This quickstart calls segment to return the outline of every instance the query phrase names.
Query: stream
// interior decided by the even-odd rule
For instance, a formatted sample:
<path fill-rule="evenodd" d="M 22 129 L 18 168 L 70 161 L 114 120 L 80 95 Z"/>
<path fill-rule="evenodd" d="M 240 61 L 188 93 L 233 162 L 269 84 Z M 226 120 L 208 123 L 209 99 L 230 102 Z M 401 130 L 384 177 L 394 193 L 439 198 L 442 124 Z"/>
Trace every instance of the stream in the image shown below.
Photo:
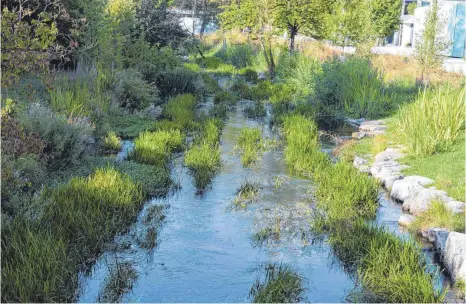
<path fill-rule="evenodd" d="M 262 129 L 264 138 L 279 139 L 278 131 L 268 127 L 268 118 L 261 122 L 245 118 L 243 114 L 244 102 L 239 102 L 237 108 L 230 115 L 223 130 L 221 144 L 222 168 L 212 181 L 211 187 L 201 195 L 197 194 L 192 178 L 183 164 L 182 155 L 174 159 L 172 167 L 173 180 L 183 186 L 179 190 L 174 191 L 165 198 L 152 199 L 146 203 L 137 221 L 126 234 L 115 237 L 118 250 L 109 250 L 101 255 L 90 274 L 80 274 L 81 286 L 79 302 L 93 302 L 97 301 L 111 266 L 116 262 L 128 261 L 136 271 L 138 275 L 131 290 L 122 297 L 122 302 L 250 302 L 249 291 L 255 280 L 263 275 L 265 265 L 269 263 L 287 263 L 304 278 L 305 301 L 316 302 L 346 302 L 349 294 L 354 290 L 356 282 L 342 269 L 331 253 L 331 249 L 325 239 L 318 239 L 309 232 L 312 207 L 312 182 L 298 177 L 287 168 L 284 160 L 282 146 L 269 150 L 262 155 L 262 161 L 254 168 L 242 168 L 240 154 L 233 149 L 241 129 L 245 127 L 258 127 Z M 156 248 L 148 249 L 139 246 L 136 238 L 147 229 L 144 217 L 151 205 L 162 205 L 165 218 L 158 231 Z M 401 237 L 411 237 L 408 233 L 399 228 L 397 222 L 402 209 L 381 192 L 380 205 L 375 221 L 386 226 Z M 259 197 L 244 209 L 236 210 L 232 204 L 236 190 L 246 181 L 254 182 L 260 186 Z M 265 227 L 274 227 L 280 230 L 279 239 L 273 239 L 261 244 L 255 243 L 251 237 Z M 338 136 L 349 136 L 354 129 L 345 125 L 331 131 Z M 133 145 L 131 141 L 125 141 L 117 159 L 123 159 Z M 443 275 L 439 274 L 438 288 L 449 282 Z M 433 254 L 428 252 L 432 267 L 437 272 L 439 267 L 434 261 Z M 331 141 L 323 141 L 323 148 L 329 151 L 333 148 Z"/>

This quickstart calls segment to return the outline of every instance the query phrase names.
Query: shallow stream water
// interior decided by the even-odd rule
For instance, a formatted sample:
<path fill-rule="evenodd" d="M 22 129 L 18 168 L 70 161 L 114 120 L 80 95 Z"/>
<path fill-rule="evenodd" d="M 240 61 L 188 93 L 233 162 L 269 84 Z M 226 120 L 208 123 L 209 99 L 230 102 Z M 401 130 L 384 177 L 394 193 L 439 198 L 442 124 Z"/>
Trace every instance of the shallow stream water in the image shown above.
<path fill-rule="evenodd" d="M 266 120 L 259 122 L 245 118 L 242 112 L 243 105 L 239 104 L 235 111 L 231 113 L 223 131 L 221 143 L 222 169 L 213 180 L 211 187 L 201 195 L 197 194 L 192 178 L 182 164 L 182 157 L 175 159 L 172 170 L 173 179 L 183 187 L 162 199 L 153 199 L 146 204 L 138 219 L 129 232 L 115 239 L 115 243 L 121 245 L 119 250 L 107 251 L 99 259 L 90 274 L 82 276 L 81 302 L 96 302 L 111 267 L 116 262 L 129 261 L 138 274 L 132 289 L 123 296 L 122 301 L 127 302 L 249 302 L 249 290 L 257 278 L 263 274 L 265 263 L 287 263 L 303 277 L 306 289 L 305 300 L 312 302 L 345 302 L 347 295 L 355 288 L 355 282 L 340 267 L 331 254 L 331 249 L 324 239 L 319 241 L 309 233 L 312 205 L 312 183 L 308 180 L 297 177 L 289 171 L 284 161 L 283 149 L 279 147 L 264 153 L 260 164 L 255 168 L 242 168 L 239 154 L 233 149 L 241 129 L 245 127 L 261 127 L 266 138 L 278 138 L 278 132 L 269 128 Z M 149 207 L 154 204 L 164 206 L 165 219 L 158 232 L 156 248 L 146 249 L 138 245 L 137 239 L 147 227 L 143 218 Z M 392 231 L 404 237 L 409 236 L 398 228 L 397 220 L 402 211 L 398 205 L 381 195 L 381 206 L 375 221 L 384 224 Z M 254 182 L 260 186 L 259 198 L 246 208 L 238 210 L 232 207 L 235 191 L 246 181 Z M 265 227 L 274 227 L 280 231 L 279 237 L 260 246 L 250 238 L 257 232 Z M 347 137 L 353 129 L 345 126 L 332 131 L 338 135 Z M 124 151 L 116 157 L 122 159 L 132 146 L 132 142 L 124 142 Z M 332 147 L 332 141 L 325 141 L 322 146 L 329 151 Z"/>

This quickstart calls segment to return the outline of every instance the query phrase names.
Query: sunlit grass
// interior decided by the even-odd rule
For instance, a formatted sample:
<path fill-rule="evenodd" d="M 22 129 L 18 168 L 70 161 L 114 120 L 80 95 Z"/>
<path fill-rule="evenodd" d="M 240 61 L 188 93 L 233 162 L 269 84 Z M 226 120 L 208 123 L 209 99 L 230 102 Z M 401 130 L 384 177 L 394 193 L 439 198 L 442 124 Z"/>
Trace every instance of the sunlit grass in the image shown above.
<path fill-rule="evenodd" d="M 452 231 L 456 231 L 464 233 L 465 229 L 465 213 L 454 213 L 447 208 L 443 202 L 433 201 L 430 206 L 428 210 L 424 212 L 415 218 L 414 222 L 409 227 L 412 231 L 416 233 L 420 233 L 425 230 L 436 227 L 446 228 Z"/>
<path fill-rule="evenodd" d="M 115 152 L 120 150 L 121 148 L 121 139 L 118 137 L 114 131 L 110 132 L 104 137 L 103 144 L 104 149 L 107 151 Z"/>
<path fill-rule="evenodd" d="M 159 165 L 166 163 L 173 151 L 181 151 L 185 137 L 179 130 L 175 130 L 171 131 L 167 131 L 145 132 L 139 135 L 139 137 L 134 141 L 135 147 L 131 154 L 131 158 L 140 163 Z"/>
<path fill-rule="evenodd" d="M 250 166 L 255 164 L 259 160 L 259 156 L 260 152 L 264 149 L 264 146 L 262 138 L 262 131 L 258 128 L 243 128 L 239 136 L 237 141 L 236 146 L 241 152 L 241 161 L 244 167 Z"/>
<path fill-rule="evenodd" d="M 208 143 L 203 143 L 201 144 L 192 146 L 185 154 L 185 163 L 194 177 L 196 188 L 200 191 L 202 191 L 210 184 L 211 180 L 220 167 L 220 149 L 218 145 L 213 146 Z"/>

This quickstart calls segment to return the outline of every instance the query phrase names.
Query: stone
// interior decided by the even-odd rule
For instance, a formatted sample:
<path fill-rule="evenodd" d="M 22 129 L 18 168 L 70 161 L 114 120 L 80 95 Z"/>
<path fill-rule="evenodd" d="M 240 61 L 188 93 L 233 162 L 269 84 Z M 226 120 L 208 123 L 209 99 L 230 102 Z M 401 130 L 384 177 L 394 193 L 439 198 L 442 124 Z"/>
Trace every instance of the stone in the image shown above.
<path fill-rule="evenodd" d="M 448 209 L 454 213 L 464 213 L 465 211 L 465 203 L 463 202 L 457 201 L 451 200 L 453 201 L 446 202 L 445 205 Z"/>
<path fill-rule="evenodd" d="M 363 138 L 367 135 L 365 132 L 352 132 L 352 138 L 355 139 L 359 140 Z"/>
<path fill-rule="evenodd" d="M 386 150 L 377 154 L 375 158 L 375 162 L 380 162 L 394 160 L 404 157 L 405 155 L 406 154 L 402 153 L 400 149 L 391 148 L 387 148 Z"/>
<path fill-rule="evenodd" d="M 406 214 L 402 214 L 399 218 L 398 221 L 398 225 L 405 227 L 409 227 L 411 225 L 415 218 L 413 215 Z"/>
<path fill-rule="evenodd" d="M 405 165 L 401 165 L 395 161 L 384 161 L 382 162 L 377 162 L 372 165 L 370 171 L 371 175 L 382 183 L 382 185 L 388 189 L 392 186 L 395 181 L 404 178 L 400 171 L 405 168 Z"/>
<path fill-rule="evenodd" d="M 414 195 L 409 197 L 404 201 L 402 206 L 403 210 L 408 211 L 414 215 L 418 215 L 426 211 L 430 206 L 432 201 L 436 200 L 442 202 L 447 203 L 450 199 L 445 191 L 437 189 L 433 187 L 429 188 L 425 188 L 421 187 L 421 189 Z"/>
<path fill-rule="evenodd" d="M 367 131 L 371 132 L 376 131 L 385 131 L 387 127 L 385 126 L 383 121 L 377 120 L 375 121 L 364 121 L 364 122 L 360 124 L 359 129 L 361 131 Z"/>
<path fill-rule="evenodd" d="M 345 121 L 349 124 L 356 127 L 360 127 L 358 126 L 361 125 L 365 120 L 364 118 L 356 119 L 349 118 L 345 118 Z"/>
<path fill-rule="evenodd" d="M 449 234 L 450 233 L 448 229 L 442 228 L 430 228 L 426 230 L 421 232 L 422 236 L 429 242 L 433 244 L 435 249 L 437 250 L 440 255 L 442 259 L 445 255 L 446 242 Z"/>
<path fill-rule="evenodd" d="M 455 232 L 450 232 L 446 241 L 444 258 L 443 262 L 446 268 L 452 277 L 454 281 L 461 279 L 466 282 L 466 234 Z"/>
<path fill-rule="evenodd" d="M 259 72 L 258 75 L 258 80 L 266 80 L 267 77 L 266 76 L 265 72 Z"/>
<path fill-rule="evenodd" d="M 434 181 L 426 177 L 418 176 L 407 176 L 402 179 L 394 181 L 391 189 L 390 196 L 394 199 L 398 201 L 403 202 L 410 197 L 414 196 L 425 186 L 433 183 Z"/>

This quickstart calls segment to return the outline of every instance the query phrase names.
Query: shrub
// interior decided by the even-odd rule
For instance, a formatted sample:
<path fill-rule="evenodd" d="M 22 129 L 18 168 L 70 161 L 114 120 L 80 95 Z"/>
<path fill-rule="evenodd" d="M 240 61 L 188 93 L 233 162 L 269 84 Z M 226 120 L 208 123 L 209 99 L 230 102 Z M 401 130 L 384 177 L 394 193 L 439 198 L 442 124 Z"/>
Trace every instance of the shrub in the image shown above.
<path fill-rule="evenodd" d="M 158 88 L 162 97 L 167 98 L 175 96 L 179 94 L 191 94 L 202 95 L 204 92 L 204 85 L 203 80 L 199 73 L 193 71 L 185 68 L 177 68 L 173 70 L 168 70 L 159 75 L 156 82 Z"/>
<path fill-rule="evenodd" d="M 34 130 L 46 144 L 44 148 L 44 152 L 47 156 L 49 166 L 55 168 L 72 164 L 77 164 L 79 161 L 88 151 L 93 141 L 91 135 L 93 130 L 89 121 L 85 118 L 81 118 L 67 119 L 64 115 L 54 114 L 49 108 L 37 103 L 30 105 L 26 112 L 20 118 L 21 123 L 29 130 Z"/>
<path fill-rule="evenodd" d="M 206 73 L 202 73 L 201 76 L 203 80 L 205 87 L 205 89 L 206 93 L 211 94 L 213 94 L 217 92 L 221 89 L 217 81 L 208 74 Z"/>
<path fill-rule="evenodd" d="M 213 146 L 207 143 L 203 143 L 201 144 L 192 146 L 185 154 L 185 164 L 189 169 L 195 180 L 196 187 L 199 191 L 203 191 L 210 183 L 214 175 L 220 166 L 220 149 L 218 145 Z"/>
<path fill-rule="evenodd" d="M 145 82 L 142 78 L 143 77 L 141 73 L 134 69 L 127 69 L 117 73 L 116 77 L 117 81 L 114 92 L 117 100 L 120 106 L 131 111 L 137 110 L 141 110 L 147 107 L 151 104 L 157 101 L 158 92 L 156 87 Z"/>
<path fill-rule="evenodd" d="M 303 280 L 299 274 L 292 270 L 289 266 L 282 264 L 278 265 L 274 264 L 270 264 L 265 267 L 265 278 L 263 282 L 257 279 L 250 291 L 249 296 L 253 298 L 253 303 L 293 303 L 300 302 L 304 299 L 303 294 L 305 290 L 303 286 Z"/>
<path fill-rule="evenodd" d="M 131 114 L 122 112 L 106 116 L 104 120 L 108 124 L 110 129 L 118 136 L 122 138 L 133 138 L 139 135 L 141 132 L 153 130 L 154 128 L 154 119 L 150 117 L 138 114 Z"/>
<path fill-rule="evenodd" d="M 103 144 L 104 149 L 107 151 L 113 152 L 118 151 L 121 149 L 121 139 L 118 137 L 114 131 L 110 132 L 104 137 Z"/>
<path fill-rule="evenodd" d="M 464 213 L 454 213 L 447 208 L 443 202 L 433 201 L 430 206 L 428 210 L 424 212 L 416 218 L 410 227 L 410 230 L 419 233 L 429 228 L 437 227 L 446 228 L 450 230 L 459 232 L 464 233 L 465 229 L 465 218 Z"/>
<path fill-rule="evenodd" d="M 75 265 L 68 255 L 67 250 L 67 241 L 44 230 L 33 226 L 23 218 L 18 216 L 10 223 L 2 218 L 2 241 L 1 245 L 2 253 L 2 270 L 1 274 L 2 282 L 2 302 L 58 302 L 73 301 L 74 299 L 69 297 L 78 280 Z"/>
<path fill-rule="evenodd" d="M 244 109 L 244 113 L 247 118 L 262 118 L 266 116 L 266 111 L 265 107 L 263 103 L 259 101 L 255 101 L 253 106 L 250 105 L 248 106 Z"/>
<path fill-rule="evenodd" d="M 136 217 L 143 202 L 143 194 L 140 186 L 131 181 L 129 177 L 122 174 L 112 167 L 98 169 L 88 178 L 75 177 L 68 183 L 48 191 L 52 202 L 48 207 L 45 214 L 45 222 L 49 224 L 54 233 L 60 236 L 73 246 L 74 252 L 73 257 L 78 260 L 84 262 L 100 253 L 102 246 L 117 233 L 129 225 Z"/>
<path fill-rule="evenodd" d="M 138 138 L 134 141 L 135 147 L 131 154 L 131 158 L 138 162 L 147 164 L 160 165 L 165 164 L 173 151 L 180 150 L 184 142 L 184 135 L 178 130 L 171 131 L 167 131 L 145 132 L 140 134 Z"/>
<path fill-rule="evenodd" d="M 427 89 L 423 92 L 420 92 L 415 102 L 411 104 L 403 106 L 400 110 L 396 126 L 399 130 L 402 141 L 407 147 L 411 155 L 418 156 L 424 156 L 436 153 L 450 150 L 458 138 L 463 133 L 465 122 L 465 88 L 455 89 L 447 86 L 436 89 Z"/>

